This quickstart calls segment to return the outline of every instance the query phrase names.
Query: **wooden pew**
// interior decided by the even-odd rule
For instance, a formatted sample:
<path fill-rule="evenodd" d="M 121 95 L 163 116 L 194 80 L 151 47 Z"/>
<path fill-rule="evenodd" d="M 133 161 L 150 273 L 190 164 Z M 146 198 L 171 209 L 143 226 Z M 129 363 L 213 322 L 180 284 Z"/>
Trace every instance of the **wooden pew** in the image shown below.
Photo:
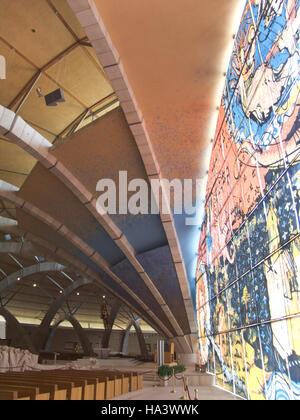
<path fill-rule="evenodd" d="M 4 391 L 0 390 L 0 401 L 19 400 L 30 400 L 30 396 L 24 397 L 19 397 L 19 395 L 17 391 Z"/>
<path fill-rule="evenodd" d="M 57 384 L 45 383 L 36 379 L 27 378 L 22 376 L 8 376 L 10 377 L 1 378 L 1 383 L 2 381 L 6 385 L 12 385 L 29 386 L 27 387 L 34 386 L 39 388 L 41 393 L 50 393 L 50 400 L 67 400 L 67 391 L 66 387 L 63 387 Z"/>
<path fill-rule="evenodd" d="M 123 373 L 114 372 L 107 370 L 97 370 L 87 371 L 79 370 L 81 371 L 76 371 L 76 375 L 80 375 L 86 377 L 96 377 L 98 381 L 105 381 L 106 385 L 105 399 L 109 399 L 120 396 L 124 393 L 123 388 L 125 392 L 129 386 L 129 379 L 124 377 Z"/>
<path fill-rule="evenodd" d="M 74 373 L 77 371 L 71 371 L 59 370 L 52 370 L 46 371 L 39 372 L 38 378 L 42 378 L 44 380 L 50 379 L 55 382 L 59 381 L 68 382 L 72 383 L 75 387 L 81 387 L 82 389 L 81 399 L 86 400 L 94 400 L 95 390 L 95 381 L 86 379 L 88 378 L 80 377 Z"/>
<path fill-rule="evenodd" d="M 130 388 L 130 392 L 135 392 L 135 391 L 143 389 L 143 375 L 136 372 L 127 372 L 127 375 L 129 375 L 131 380 L 130 381 L 131 385 Z"/>
<path fill-rule="evenodd" d="M 47 375 L 47 372 L 41 371 L 43 372 L 35 372 L 13 373 L 9 375 L 14 375 L 15 378 L 20 381 L 25 379 L 36 385 L 36 384 L 49 385 L 57 385 L 57 389 L 60 391 L 66 391 L 66 396 L 67 400 L 82 400 L 83 390 L 82 386 L 75 385 L 72 380 L 64 380 Z M 57 394 L 61 397 L 61 393 Z M 1 381 L 1 374 L 0 376 L 0 383 Z"/>
<path fill-rule="evenodd" d="M 136 372 L 125 372 L 114 370 L 115 371 L 107 370 L 95 370 L 91 371 L 76 371 L 76 374 L 87 376 L 93 376 L 97 375 L 98 379 L 102 378 L 104 379 L 108 378 L 109 382 L 108 387 L 108 391 L 106 394 L 106 399 L 112 398 L 132 392 L 143 389 L 143 375 Z M 111 382 L 110 384 L 111 379 L 115 381 L 114 388 L 114 397 L 112 395 Z"/>
<path fill-rule="evenodd" d="M 104 399 L 106 400 L 111 399 L 115 397 L 115 378 L 105 374 L 101 372 L 99 375 L 98 371 L 91 370 L 93 371 L 71 370 L 70 371 L 64 370 L 58 371 L 49 371 L 52 378 L 59 377 L 65 379 L 63 380 L 68 380 L 68 378 L 72 378 L 72 380 L 78 383 L 88 384 L 92 377 L 93 384 L 97 379 L 97 382 L 101 384 L 96 390 L 94 385 L 93 398 L 95 398 L 95 394 L 100 392 L 99 399 L 103 398 L 103 387 L 105 390 Z M 90 391 L 88 395 L 91 395 Z M 121 382 L 118 385 L 120 386 Z"/>
<path fill-rule="evenodd" d="M 106 382 L 106 378 L 99 378 L 95 375 L 94 375 L 92 371 L 77 371 L 67 371 L 65 378 L 71 377 L 76 380 L 84 381 L 89 386 L 93 386 L 87 394 L 87 388 L 86 391 L 85 400 L 105 400 Z M 54 376 L 58 376 L 54 374 Z"/>
<path fill-rule="evenodd" d="M 113 373 L 110 371 L 98 371 L 97 374 L 98 379 L 102 379 L 101 378 L 105 379 L 105 380 L 107 384 L 107 388 L 106 399 L 111 399 L 118 396 L 122 395 L 123 376 Z"/>
<path fill-rule="evenodd" d="M 65 371 L 61 370 L 62 371 L 47 371 L 47 373 L 45 377 L 46 380 L 50 377 L 54 380 L 58 379 L 66 382 L 71 381 L 72 385 L 73 383 L 75 387 L 81 387 L 82 389 L 82 400 L 94 400 L 95 392 L 95 381 L 90 381 L 87 379 L 81 376 L 74 374 L 75 371 L 72 371 L 71 375 L 70 373 L 64 373 L 69 371 Z"/>
<path fill-rule="evenodd" d="M 123 380 L 122 385 L 122 395 L 127 394 L 130 392 L 130 376 L 122 373 Z"/>
<path fill-rule="evenodd" d="M 61 370 L 52 371 L 26 372 L 21 374 L 17 373 L 9 374 L 19 381 L 22 380 L 30 381 L 36 384 L 52 384 L 52 386 L 56 384 L 59 388 L 57 389 L 64 389 L 67 393 L 67 399 L 74 400 L 95 400 L 95 392 L 97 392 L 97 397 L 104 399 L 103 392 L 104 388 L 104 384 L 98 384 L 95 378 L 91 379 L 76 375 L 74 370 L 70 372 Z M 98 385 L 96 390 L 96 385 Z"/>
<path fill-rule="evenodd" d="M 86 375 L 90 374 L 94 375 L 97 374 L 99 379 L 102 376 L 107 377 L 111 380 L 115 380 L 115 390 L 114 395 L 115 397 L 139 390 L 143 388 L 143 375 L 136 372 L 125 372 L 114 370 L 115 371 L 107 370 L 95 370 L 91 371 L 80 371 Z"/>
<path fill-rule="evenodd" d="M 110 380 L 114 380 L 114 397 L 117 397 L 124 394 L 129 392 L 130 382 L 129 377 L 127 377 L 121 372 L 112 371 L 106 370 L 100 370 L 102 371 L 97 371 L 97 374 L 101 376 L 102 375 Z"/>
<path fill-rule="evenodd" d="M 5 374 L 0 374 L 0 383 L 6 382 L 6 385 L 13 386 L 19 386 L 39 389 L 40 394 L 48 393 L 51 400 L 62 400 L 66 399 L 73 400 L 108 400 L 143 388 L 143 375 L 133 372 L 128 372 L 104 370 L 49 370 L 45 371 L 10 372 Z"/>
<path fill-rule="evenodd" d="M 143 379 L 144 379 L 142 374 L 137 374 L 137 378 L 138 382 L 137 387 L 138 385 L 138 390 L 142 390 L 143 388 Z"/>
<path fill-rule="evenodd" d="M 127 378 L 128 378 L 129 382 L 129 392 L 134 392 L 138 390 L 138 375 L 137 373 L 129 372 L 122 372 L 123 376 Z"/>
<path fill-rule="evenodd" d="M 127 392 L 134 392 L 138 390 L 143 389 L 143 375 L 136 372 L 128 372 L 117 371 L 113 372 L 119 375 L 123 375 L 125 378 L 129 378 L 129 391 Z"/>
<path fill-rule="evenodd" d="M 13 391 L 17 392 L 18 396 L 18 399 L 23 398 L 33 400 L 49 400 L 50 398 L 50 393 L 48 392 L 40 392 L 40 390 L 38 387 L 30 386 L 21 386 L 16 384 L 14 385 L 10 385 L 2 384 L 1 382 L 0 388 L 0 392 L 4 391 L 5 392 L 9 391 Z"/>

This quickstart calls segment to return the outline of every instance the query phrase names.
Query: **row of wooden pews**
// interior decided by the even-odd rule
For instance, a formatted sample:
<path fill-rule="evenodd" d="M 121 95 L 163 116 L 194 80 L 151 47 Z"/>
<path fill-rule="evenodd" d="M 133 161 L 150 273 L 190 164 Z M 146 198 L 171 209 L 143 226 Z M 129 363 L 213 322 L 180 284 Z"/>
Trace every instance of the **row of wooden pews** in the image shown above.
<path fill-rule="evenodd" d="M 135 372 L 126 372 L 103 370 L 48 370 L 44 371 L 8 372 L 0 374 L 0 400 L 109 400 L 131 392 L 143 389 L 143 375 Z"/>

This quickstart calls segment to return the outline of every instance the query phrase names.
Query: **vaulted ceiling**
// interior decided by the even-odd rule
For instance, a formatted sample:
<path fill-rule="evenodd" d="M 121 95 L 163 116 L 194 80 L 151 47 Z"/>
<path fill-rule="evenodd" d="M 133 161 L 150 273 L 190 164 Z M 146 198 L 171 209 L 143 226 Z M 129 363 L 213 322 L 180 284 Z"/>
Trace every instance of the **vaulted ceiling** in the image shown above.
<path fill-rule="evenodd" d="M 202 179 L 203 191 L 205 186 L 209 146 L 218 105 L 217 88 L 222 81 L 224 52 L 232 41 L 233 20 L 241 0 L 213 0 L 209 2 L 196 0 L 67 0 L 14 0 L 0 0 L 2 14 L 0 29 L 0 52 L 7 60 L 7 79 L 0 82 L 0 180 L 1 215 L 17 221 L 19 229 L 51 251 L 53 259 L 63 252 L 73 276 L 78 271 L 88 274 L 103 293 L 122 299 L 125 311 L 134 312 L 165 337 L 174 338 L 184 352 L 193 351 L 196 328 L 194 305 L 194 280 L 199 226 L 185 226 L 186 214 L 116 215 L 100 216 L 96 210 L 96 185 L 99 179 L 108 178 L 118 181 L 119 171 L 127 171 L 129 181 L 136 178 L 143 179 L 149 184 L 152 179 Z M 38 95 L 37 88 L 44 95 L 60 86 L 65 92 L 66 102 L 54 107 L 47 107 L 43 98 Z M 77 314 L 83 322 L 98 315 L 91 298 L 86 298 L 86 314 L 81 307 Z M 85 294 L 97 296 L 93 284 Z M 37 308 L 42 301 L 37 296 L 31 308 Z M 58 281 L 65 277 L 58 273 Z"/>
<path fill-rule="evenodd" d="M 87 124 L 118 106 L 118 100 L 84 31 L 66 1 L 56 0 L 17 0 L 13 2 L 6 0 L 1 0 L 0 55 L 5 56 L 7 67 L 7 79 L 1 83 L 0 96 L 0 103 L 16 112 L 36 129 L 48 140 L 52 143 L 59 141 L 69 133 Z M 0 176 L 20 187 L 36 162 L 28 154 L 12 146 L 6 145 L 1 137 L 0 146 Z M 43 96 L 58 88 L 62 88 L 65 94 L 66 102 L 63 107 L 47 107 L 44 98 L 38 95 L 36 89 L 40 88 Z"/>

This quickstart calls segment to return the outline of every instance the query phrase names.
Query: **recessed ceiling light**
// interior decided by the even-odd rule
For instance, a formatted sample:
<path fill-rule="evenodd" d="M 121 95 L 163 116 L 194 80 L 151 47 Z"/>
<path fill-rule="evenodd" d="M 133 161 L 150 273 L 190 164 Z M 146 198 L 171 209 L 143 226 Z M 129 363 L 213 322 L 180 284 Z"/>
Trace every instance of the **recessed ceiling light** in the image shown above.
<path fill-rule="evenodd" d="M 81 294 L 78 292 L 77 295 L 78 296 Z"/>
<path fill-rule="evenodd" d="M 35 282 L 33 285 L 34 288 L 38 286 L 37 285 Z"/>

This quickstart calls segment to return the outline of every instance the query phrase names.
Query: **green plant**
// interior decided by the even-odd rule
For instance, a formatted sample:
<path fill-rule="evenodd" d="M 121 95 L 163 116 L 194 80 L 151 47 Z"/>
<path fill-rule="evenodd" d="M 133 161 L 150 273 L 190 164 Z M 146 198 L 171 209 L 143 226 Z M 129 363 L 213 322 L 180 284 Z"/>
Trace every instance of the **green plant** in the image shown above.
<path fill-rule="evenodd" d="M 172 366 L 163 365 L 158 368 L 158 375 L 163 378 L 172 376 L 173 374 L 173 370 L 175 375 L 186 371 L 186 369 L 184 365 L 180 365 Z"/>
<path fill-rule="evenodd" d="M 186 371 L 186 369 L 184 365 L 177 365 L 179 366 L 175 366 L 175 374 L 182 373 Z"/>

